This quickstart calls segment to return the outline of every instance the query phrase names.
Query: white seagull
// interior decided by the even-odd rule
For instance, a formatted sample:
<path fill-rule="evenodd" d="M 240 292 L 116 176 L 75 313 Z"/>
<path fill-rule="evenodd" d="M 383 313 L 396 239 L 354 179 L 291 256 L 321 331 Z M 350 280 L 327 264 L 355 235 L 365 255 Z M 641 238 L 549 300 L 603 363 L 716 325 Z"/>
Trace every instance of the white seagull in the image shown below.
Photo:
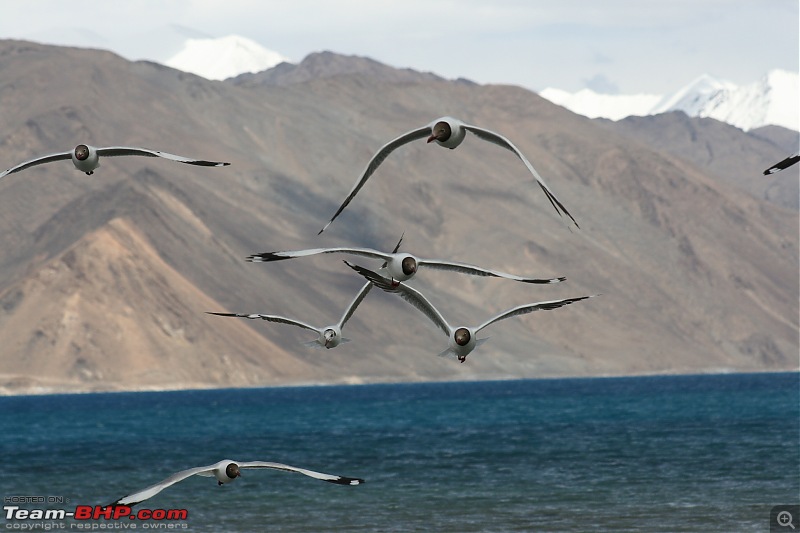
<path fill-rule="evenodd" d="M 366 295 L 372 289 L 372 282 L 367 282 L 360 290 L 350 304 L 337 324 L 319 328 L 305 322 L 276 315 L 252 314 L 208 313 L 213 315 L 254 319 L 260 319 L 273 322 L 285 323 L 293 325 L 316 332 L 318 335 L 318 339 L 304 343 L 305 346 L 316 348 L 333 348 L 344 342 L 349 342 L 350 340 L 342 336 L 342 329 Z M 401 236 L 392 253 L 396 253 L 399 249 L 403 240 L 403 236 Z"/>
<path fill-rule="evenodd" d="M 539 310 L 552 310 L 579 301 L 593 297 L 597 295 L 525 304 L 509 309 L 498 314 L 476 327 L 452 327 L 435 307 L 418 291 L 403 283 L 395 283 L 366 268 L 344 261 L 347 265 L 386 292 L 396 293 L 402 298 L 424 314 L 448 336 L 449 344 L 448 348 L 437 355 L 444 357 L 454 355 L 462 363 L 473 350 L 485 342 L 488 338 L 477 339 L 477 333 L 488 326 L 496 322 L 507 318 L 529 313 Z"/>
<path fill-rule="evenodd" d="M 187 164 L 202 166 L 226 166 L 230 163 L 200 160 L 148 149 L 135 147 L 110 147 L 98 148 L 80 143 L 73 151 L 52 154 L 33 159 L 19 164 L 1 173 L 0 178 L 13 173 L 21 171 L 30 167 L 55 161 L 71 159 L 76 169 L 80 170 L 88 175 L 92 175 L 94 171 L 100 164 L 100 157 L 133 156 L 160 157 Z"/>
<path fill-rule="evenodd" d="M 110 506 L 133 506 L 154 496 L 166 488 L 187 478 L 196 475 L 216 478 L 219 485 L 229 483 L 240 477 L 242 469 L 257 469 L 264 468 L 295 472 L 317 479 L 341 485 L 357 485 L 364 483 L 363 479 L 326 474 L 278 463 L 258 461 L 243 462 L 226 459 L 212 465 L 192 468 L 178 472 L 156 484 L 118 499 Z"/>
<path fill-rule="evenodd" d="M 411 254 L 394 252 L 390 253 L 378 251 L 370 248 L 346 247 L 336 247 L 289 251 L 267 252 L 251 255 L 246 260 L 252 262 L 270 262 L 327 253 L 341 253 L 384 260 L 385 264 L 378 272 L 385 277 L 391 278 L 394 283 L 410 280 L 416 273 L 418 269 L 423 267 L 432 269 L 453 271 L 478 276 L 488 276 L 504 278 L 525 283 L 540 284 L 550 284 L 564 281 L 566 277 L 548 278 L 543 279 L 525 277 L 480 267 L 464 263 L 437 259 L 429 259 L 419 258 Z"/>
<path fill-rule="evenodd" d="M 794 155 L 790 156 L 779 162 L 767 169 L 763 173 L 764 175 L 768 175 L 776 173 L 789 167 L 799 162 L 800 160 L 800 153 L 795 153 Z"/>
<path fill-rule="evenodd" d="M 317 339 L 304 343 L 307 347 L 322 348 L 333 348 L 344 342 L 349 342 L 350 340 L 342 336 L 342 329 L 366 295 L 371 289 L 372 284 L 368 282 L 363 286 L 345 311 L 338 323 L 320 328 L 299 320 L 276 315 L 223 313 L 208 312 L 207 314 L 229 317 L 237 317 L 251 319 L 260 319 L 268 321 L 293 325 L 316 332 L 319 335 Z"/>
<path fill-rule="evenodd" d="M 467 124 L 458 119 L 451 117 L 441 117 L 422 127 L 407 132 L 392 140 L 380 148 L 368 163 L 361 176 L 352 188 L 344 201 L 330 220 L 318 234 L 322 233 L 348 205 L 370 177 L 391 152 L 403 145 L 418 139 L 427 138 L 428 143 L 435 141 L 439 145 L 443 147 L 453 149 L 460 145 L 469 131 L 481 139 L 500 146 L 514 153 L 525 165 L 534 177 L 556 211 L 560 215 L 565 214 L 579 227 L 574 218 L 552 192 L 530 162 L 514 144 L 504 136 L 490 130 Z"/>

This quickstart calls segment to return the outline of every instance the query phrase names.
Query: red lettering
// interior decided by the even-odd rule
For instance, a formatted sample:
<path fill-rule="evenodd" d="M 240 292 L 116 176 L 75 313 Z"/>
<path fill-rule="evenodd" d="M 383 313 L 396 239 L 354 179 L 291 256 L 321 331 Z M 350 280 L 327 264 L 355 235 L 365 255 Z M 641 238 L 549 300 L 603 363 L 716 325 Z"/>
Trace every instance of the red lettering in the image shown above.
<path fill-rule="evenodd" d="M 188 517 L 188 509 L 170 509 L 167 514 L 167 519 L 172 520 L 186 520 Z"/>
<path fill-rule="evenodd" d="M 111 519 L 114 513 L 114 507 L 109 506 L 107 507 L 95 506 L 94 512 L 92 518 L 96 520 L 100 518 Z"/>
<path fill-rule="evenodd" d="M 77 520 L 89 520 L 92 516 L 92 512 L 93 508 L 91 506 L 83 505 L 77 505 L 74 514 L 74 518 Z"/>
<path fill-rule="evenodd" d="M 118 506 L 114 507 L 114 511 L 113 518 L 117 520 L 123 517 L 130 515 L 131 511 L 131 507 L 122 505 L 124 506 Z"/>
<path fill-rule="evenodd" d="M 123 518 L 128 517 L 132 520 L 136 519 L 141 520 L 154 520 L 158 521 L 167 520 L 186 520 L 188 517 L 188 510 L 184 509 L 157 509 L 153 510 L 147 509 L 141 509 L 137 513 L 133 513 L 131 507 L 124 505 L 103 507 L 99 506 L 77 505 L 73 516 L 75 520 L 97 520 L 101 519 L 114 520 L 119 520 Z"/>

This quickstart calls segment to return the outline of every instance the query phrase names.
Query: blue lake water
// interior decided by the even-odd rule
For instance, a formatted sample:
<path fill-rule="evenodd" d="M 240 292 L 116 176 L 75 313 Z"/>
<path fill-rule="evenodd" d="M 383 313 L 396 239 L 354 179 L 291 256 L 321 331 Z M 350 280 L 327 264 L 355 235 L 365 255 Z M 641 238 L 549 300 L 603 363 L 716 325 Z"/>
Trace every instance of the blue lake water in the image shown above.
<path fill-rule="evenodd" d="M 3 497 L 39 495 L 69 498 L 69 503 L 44 507 L 70 509 L 76 505 L 103 505 L 189 467 L 211 464 L 222 459 L 275 461 L 335 474 L 366 478 L 366 485 L 351 487 L 328 484 L 300 475 L 270 470 L 248 471 L 232 484 L 218 487 L 213 479 L 195 476 L 173 486 L 137 507 L 156 509 L 186 508 L 188 531 L 704 531 L 768 531 L 769 511 L 775 505 L 800 503 L 800 377 L 799 373 L 685 376 L 248 389 L 201 391 L 0 397 L 0 451 L 3 471 L 0 493 Z M 6 519 L 3 529 L 20 529 L 22 522 Z M 119 526 L 143 528 L 143 523 L 123 522 Z"/>

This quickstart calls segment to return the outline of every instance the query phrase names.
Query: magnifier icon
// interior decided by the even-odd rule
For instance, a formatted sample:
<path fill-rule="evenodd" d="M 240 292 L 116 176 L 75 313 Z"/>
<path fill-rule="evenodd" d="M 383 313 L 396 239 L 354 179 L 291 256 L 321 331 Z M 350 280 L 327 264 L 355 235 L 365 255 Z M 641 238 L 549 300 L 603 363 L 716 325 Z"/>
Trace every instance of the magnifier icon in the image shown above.
<path fill-rule="evenodd" d="M 792 530 L 796 529 L 792 522 L 793 522 L 793 518 L 791 514 L 787 511 L 781 511 L 777 516 L 777 522 L 780 526 L 784 527 L 789 526 Z"/>

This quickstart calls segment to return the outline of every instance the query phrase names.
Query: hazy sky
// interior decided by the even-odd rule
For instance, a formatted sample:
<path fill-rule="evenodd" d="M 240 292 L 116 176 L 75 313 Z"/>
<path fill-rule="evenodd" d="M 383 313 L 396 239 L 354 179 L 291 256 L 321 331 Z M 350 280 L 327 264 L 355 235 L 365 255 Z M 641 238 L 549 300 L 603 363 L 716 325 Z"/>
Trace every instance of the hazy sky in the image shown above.
<path fill-rule="evenodd" d="M 165 59 L 177 37 L 173 24 L 214 38 L 239 33 L 297 62 L 310 52 L 323 50 L 367 56 L 391 65 L 435 72 L 448 78 L 465 77 L 481 83 L 512 83 L 539 90 L 549 86 L 574 91 L 587 86 L 605 92 L 669 94 L 704 73 L 740 84 L 754 82 L 774 67 L 798 72 L 800 41 L 800 2 L 796 0 L 488 0 L 345 0 L 337 1 L 283 0 L 130 0 L 123 2 L 99 0 L 27 0 L 23 2 L 4 2 L 0 10 L 0 38 L 22 38 L 61 44 L 92 45 L 111 49 L 129 58 Z"/>

